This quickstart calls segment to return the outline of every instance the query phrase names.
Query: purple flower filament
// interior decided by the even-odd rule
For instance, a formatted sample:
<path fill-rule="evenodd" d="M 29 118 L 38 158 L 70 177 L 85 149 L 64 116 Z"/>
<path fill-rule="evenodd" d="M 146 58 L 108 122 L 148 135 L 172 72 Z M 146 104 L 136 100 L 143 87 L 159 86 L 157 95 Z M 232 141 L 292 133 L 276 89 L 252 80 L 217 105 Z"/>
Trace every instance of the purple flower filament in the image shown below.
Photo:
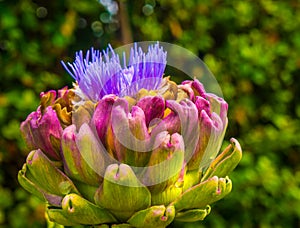
<path fill-rule="evenodd" d="M 121 65 L 119 55 L 115 53 L 110 44 L 106 51 L 101 52 L 92 48 L 88 50 L 84 58 L 82 51 L 77 52 L 75 60 L 73 63 L 62 63 L 67 72 L 76 80 L 80 89 L 90 100 L 97 101 L 101 99 L 104 95 L 113 94 L 123 97 L 124 96 L 132 96 L 137 93 L 140 89 L 154 90 L 158 89 L 161 83 L 166 65 L 166 60 L 167 54 L 158 43 L 148 46 L 148 52 L 146 53 L 135 43 L 131 49 L 128 66 L 126 64 L 125 52 L 123 55 L 123 68 Z"/>

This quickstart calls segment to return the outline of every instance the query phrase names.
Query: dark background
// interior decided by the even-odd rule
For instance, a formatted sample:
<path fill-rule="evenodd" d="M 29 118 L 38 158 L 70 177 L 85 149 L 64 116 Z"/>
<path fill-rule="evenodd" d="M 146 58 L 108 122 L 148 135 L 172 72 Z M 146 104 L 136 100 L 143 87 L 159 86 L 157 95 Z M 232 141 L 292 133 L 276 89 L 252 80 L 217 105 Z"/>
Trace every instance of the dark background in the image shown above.
<path fill-rule="evenodd" d="M 183 0 L 169 0 L 121 1 L 116 12 L 112 1 L 78 0 L 43 1 L 21 0 L 0 0 L 0 167 L 0 227 L 45 227 L 44 212 L 44 204 L 19 187 L 16 178 L 28 152 L 20 136 L 19 125 L 31 111 L 35 110 L 39 103 L 39 92 L 51 89 L 58 89 L 66 85 L 71 86 L 72 79 L 61 66 L 60 60 L 72 61 L 76 50 L 88 50 L 92 46 L 101 49 L 106 48 L 109 42 L 114 48 L 133 41 L 157 40 L 177 44 L 195 53 L 206 63 L 217 79 L 223 91 L 224 97 L 229 104 L 229 126 L 225 137 L 226 145 L 231 136 L 236 137 L 242 145 L 244 154 L 241 163 L 231 175 L 233 182 L 233 191 L 229 196 L 212 206 L 212 213 L 202 222 L 188 224 L 184 227 L 300 227 L 300 53 L 300 2 L 296 0 L 275 1 L 265 0 L 240 1 L 224 0 L 203 0 L 199 1 Z"/>

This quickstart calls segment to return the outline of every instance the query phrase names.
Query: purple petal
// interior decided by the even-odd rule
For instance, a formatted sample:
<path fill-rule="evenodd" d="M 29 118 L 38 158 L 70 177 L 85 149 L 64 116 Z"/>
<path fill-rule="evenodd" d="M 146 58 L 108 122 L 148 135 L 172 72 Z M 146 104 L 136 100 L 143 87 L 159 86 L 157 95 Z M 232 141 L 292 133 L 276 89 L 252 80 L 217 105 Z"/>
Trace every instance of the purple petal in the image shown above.
<path fill-rule="evenodd" d="M 177 133 L 171 135 L 166 132 L 162 132 L 157 135 L 157 141 L 162 142 L 158 147 L 154 149 L 151 155 L 150 160 L 142 175 L 141 179 L 144 185 L 148 186 L 151 192 L 161 192 L 169 186 L 174 184 L 180 176 L 184 162 L 184 148 L 185 148 L 182 136 Z"/>
<path fill-rule="evenodd" d="M 208 100 L 200 96 L 196 96 L 195 100 L 195 104 L 198 110 L 199 116 L 201 112 L 203 110 L 210 116 L 211 111 L 210 104 Z"/>
<path fill-rule="evenodd" d="M 82 156 L 82 151 L 79 150 L 76 143 L 78 141 L 77 136 L 76 127 L 75 125 L 71 125 L 64 129 L 62 136 L 61 147 L 61 154 L 64 166 L 64 170 L 67 175 L 75 179 L 88 184 L 93 185 L 98 187 L 102 179 L 90 166 Z M 94 153 L 91 150 L 90 153 Z"/>
<path fill-rule="evenodd" d="M 130 114 L 128 118 L 129 122 L 129 127 L 131 131 L 136 138 L 140 140 L 144 140 L 148 138 L 149 138 L 148 130 L 146 124 L 145 120 L 145 116 L 144 112 L 141 108 L 137 106 L 133 106 L 131 110 L 131 116 Z"/>
<path fill-rule="evenodd" d="M 92 185 L 99 185 L 99 177 L 103 177 L 105 170 L 106 166 L 111 163 L 111 160 L 107 153 L 107 151 L 103 145 L 98 139 L 88 124 L 84 123 L 79 130 L 78 134 L 76 136 L 76 145 L 79 151 L 82 158 L 81 163 L 83 167 L 84 171 L 84 175 L 93 175 L 89 177 Z M 95 180 L 95 182 L 92 181 Z"/>
<path fill-rule="evenodd" d="M 196 91 L 196 95 L 198 95 L 202 97 L 205 97 L 206 91 L 205 93 L 205 89 L 202 83 L 200 83 L 198 79 L 194 79 L 191 85 L 194 90 Z"/>
<path fill-rule="evenodd" d="M 150 138 L 147 127 L 145 121 L 145 116 L 143 110 L 137 106 L 133 106 L 131 112 L 129 112 L 128 102 L 124 99 L 118 99 L 115 103 L 112 112 L 112 117 L 111 121 L 112 125 L 112 129 L 114 136 L 114 143 L 116 151 L 116 156 L 118 160 L 127 164 L 132 165 L 139 166 L 143 166 L 147 163 L 149 156 L 147 152 L 151 151 Z"/>
<path fill-rule="evenodd" d="M 144 111 L 146 120 L 146 125 L 149 126 L 149 123 L 156 118 L 162 118 L 164 114 L 165 107 L 164 100 L 162 97 L 154 96 L 147 96 L 145 97 L 144 97 L 137 102 L 137 106 L 138 106 Z"/>
<path fill-rule="evenodd" d="M 165 131 L 169 132 L 171 134 L 178 132 L 176 133 L 182 133 L 182 128 L 185 132 L 190 121 L 192 121 L 191 126 L 194 126 L 197 121 L 197 116 L 198 114 L 196 106 L 190 101 L 186 100 L 184 100 L 179 103 L 177 101 L 171 100 L 167 100 L 166 103 L 166 108 L 169 108 L 171 111 L 168 115 L 164 117 L 161 121 L 157 123 L 157 127 L 156 125 L 151 132 L 151 136 L 154 137 L 160 132 Z"/>
<path fill-rule="evenodd" d="M 201 83 L 196 79 L 192 81 L 190 80 L 189 80 L 182 82 L 182 84 L 178 86 L 178 87 L 182 89 L 188 93 L 191 100 L 194 101 L 194 99 L 197 95 L 198 96 L 205 98 L 206 97 L 205 93 L 206 94 L 203 84 Z"/>
<path fill-rule="evenodd" d="M 205 167 L 210 164 L 210 163 L 215 157 L 219 151 L 223 140 L 224 134 L 224 127 L 222 122 L 220 118 L 216 113 L 212 113 L 211 117 L 207 114 L 205 110 L 202 110 L 200 114 L 200 132 L 197 146 L 194 153 L 192 157 L 188 163 L 188 169 L 191 170 L 197 169 Z"/>
<path fill-rule="evenodd" d="M 30 151 L 36 149 L 37 149 L 37 147 L 34 141 L 34 138 L 32 132 L 30 121 L 34 120 L 32 119 L 37 120 L 38 118 L 38 110 L 37 112 L 33 112 L 28 115 L 25 121 L 22 122 L 20 128 L 22 136 L 27 146 Z"/>
<path fill-rule="evenodd" d="M 194 101 L 195 95 L 193 89 L 191 87 L 191 82 L 189 82 L 185 81 L 185 83 L 180 85 L 178 85 L 178 88 L 182 89 L 184 91 L 188 94 L 190 100 Z"/>
<path fill-rule="evenodd" d="M 192 101 L 185 99 L 187 100 L 183 100 L 179 103 L 173 100 L 169 100 L 166 102 L 166 106 L 176 113 L 178 115 L 180 122 L 180 133 L 182 136 L 184 140 L 185 150 L 185 160 L 188 161 L 191 157 L 197 144 L 199 132 L 200 132 L 199 128 L 198 111 L 195 105 Z"/>
<path fill-rule="evenodd" d="M 209 100 L 211 108 L 211 112 L 214 112 L 219 115 L 224 125 L 226 125 L 227 119 L 228 104 L 227 103 L 223 98 L 219 97 L 216 95 L 211 93 L 207 93 L 206 96 L 207 99 Z"/>
<path fill-rule="evenodd" d="M 106 96 L 101 99 L 98 103 L 92 118 L 92 123 L 96 128 L 96 129 L 98 136 L 103 144 L 106 144 L 106 136 L 111 117 L 111 113 L 113 105 L 115 101 L 115 96 L 113 96 L 109 95 L 111 96 Z"/>
<path fill-rule="evenodd" d="M 207 122 L 205 121 L 202 122 L 200 119 L 201 126 L 199 127 L 204 126 L 206 127 L 203 127 L 206 131 L 208 138 L 208 139 L 200 165 L 200 169 L 207 166 L 214 160 L 218 153 L 221 147 L 225 133 L 226 129 L 226 126 L 224 126 L 221 119 L 216 113 L 212 113 L 211 120 Z"/>
<path fill-rule="evenodd" d="M 31 113 L 24 122 L 21 123 L 21 131 L 28 146 L 30 150 L 35 149 L 39 149 L 43 150 L 46 155 L 55 160 L 60 160 L 60 140 L 62 132 L 62 128 L 59 120 L 55 112 L 50 105 L 45 109 L 45 113 L 42 115 L 39 107 L 36 112 Z"/>
<path fill-rule="evenodd" d="M 172 111 L 171 112 L 159 122 L 158 123 L 153 129 L 151 132 L 151 136 L 153 137 L 159 133 L 159 132 L 166 131 L 170 133 L 171 134 L 176 133 L 180 133 L 181 129 L 180 117 L 179 116 L 176 112 Z"/>

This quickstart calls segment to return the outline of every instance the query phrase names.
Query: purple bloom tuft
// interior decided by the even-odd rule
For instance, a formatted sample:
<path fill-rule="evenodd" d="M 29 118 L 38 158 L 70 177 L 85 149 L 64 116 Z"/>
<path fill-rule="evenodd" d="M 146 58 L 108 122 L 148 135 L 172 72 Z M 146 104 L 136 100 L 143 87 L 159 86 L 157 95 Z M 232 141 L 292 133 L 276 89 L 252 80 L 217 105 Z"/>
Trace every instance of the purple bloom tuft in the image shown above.
<path fill-rule="evenodd" d="M 104 96 L 108 94 L 114 94 L 121 97 L 126 96 L 132 96 L 137 93 L 140 89 L 154 90 L 158 89 L 161 83 L 166 64 L 167 53 L 160 47 L 158 41 L 157 43 L 148 47 L 148 52 L 146 53 L 135 43 L 130 52 L 130 56 L 128 66 L 126 63 L 125 53 L 123 53 L 123 66 L 121 65 L 119 55 L 115 53 L 110 44 L 106 51 L 101 52 L 92 48 L 88 50 L 84 58 L 82 51 L 76 53 L 76 57 L 73 63 L 62 63 L 67 72 L 76 80 L 80 89 L 86 97 L 94 101 L 98 101 Z"/>

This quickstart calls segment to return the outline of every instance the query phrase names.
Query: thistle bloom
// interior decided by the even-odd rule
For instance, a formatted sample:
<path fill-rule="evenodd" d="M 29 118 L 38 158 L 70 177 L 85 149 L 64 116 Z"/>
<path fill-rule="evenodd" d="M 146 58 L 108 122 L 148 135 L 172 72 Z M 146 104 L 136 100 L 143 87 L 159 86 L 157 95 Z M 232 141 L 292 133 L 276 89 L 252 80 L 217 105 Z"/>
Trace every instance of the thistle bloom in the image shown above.
<path fill-rule="evenodd" d="M 121 97 L 128 95 L 134 96 L 141 88 L 155 90 L 160 86 L 165 68 L 166 64 L 166 52 L 157 44 L 153 46 L 149 46 L 148 52 L 144 53 L 136 44 L 131 50 L 129 62 L 129 67 L 126 66 L 125 52 L 123 58 L 124 62 L 122 67 L 119 56 L 114 51 L 110 45 L 106 52 L 101 53 L 101 52 L 92 48 L 87 53 L 84 59 L 82 51 L 76 54 L 75 63 L 66 65 L 63 61 L 62 63 L 71 76 L 78 82 L 79 87 L 87 98 L 95 102 L 99 101 L 104 95 L 110 94 L 114 94 Z"/>
<path fill-rule="evenodd" d="M 18 180 L 24 188 L 47 203 L 47 216 L 50 221 L 67 226 L 79 224 L 106 227 L 166 227 L 173 221 L 193 222 L 204 219 L 210 212 L 210 204 L 221 199 L 231 191 L 232 183 L 227 175 L 234 169 L 241 159 L 241 149 L 237 140 L 232 138 L 229 146 L 218 155 L 224 136 L 227 125 L 227 104 L 222 98 L 206 92 L 202 84 L 197 80 L 184 81 L 179 86 L 168 77 L 163 77 L 166 65 L 167 53 L 156 43 L 145 52 L 135 44 L 130 53 L 128 64 L 123 54 L 123 63 L 111 47 L 102 52 L 92 49 L 84 56 L 82 51 L 76 54 L 75 63 L 62 64 L 68 72 L 76 81 L 73 88 L 41 93 L 41 102 L 36 111 L 31 113 L 21 125 L 21 131 L 30 151 L 25 164 L 18 174 Z"/>

